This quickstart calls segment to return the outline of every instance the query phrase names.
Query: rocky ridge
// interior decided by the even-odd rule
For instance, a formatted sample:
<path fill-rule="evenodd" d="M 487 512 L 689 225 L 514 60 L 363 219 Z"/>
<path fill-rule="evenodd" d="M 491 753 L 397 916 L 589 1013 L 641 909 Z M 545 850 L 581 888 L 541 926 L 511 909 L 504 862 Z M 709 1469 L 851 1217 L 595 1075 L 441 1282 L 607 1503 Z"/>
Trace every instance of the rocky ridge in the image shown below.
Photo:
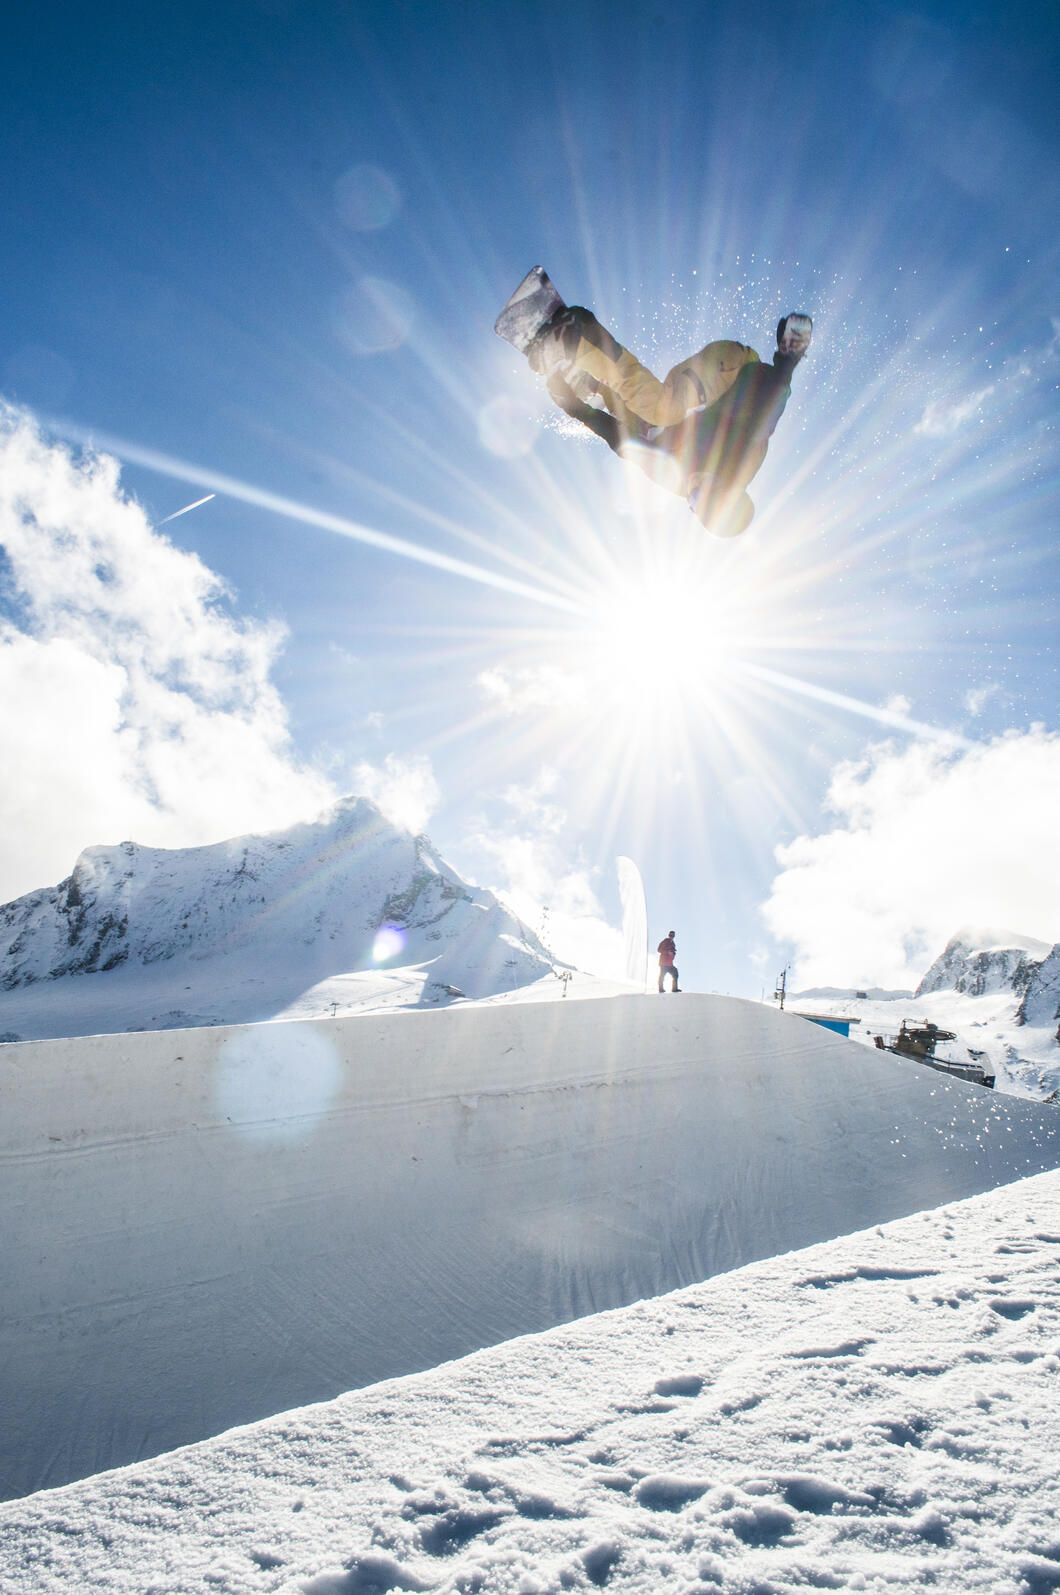
<path fill-rule="evenodd" d="M 75 990 L 98 1006 L 101 992 L 121 990 L 126 1006 L 137 982 L 152 989 L 151 1008 L 135 1028 L 183 1022 L 231 1022 L 270 1017 L 270 988 L 280 1009 L 299 993 L 339 976 L 385 977 L 390 970 L 417 968 L 432 1001 L 510 991 L 548 975 L 554 964 L 543 944 L 490 892 L 469 886 L 434 850 L 429 841 L 391 824 L 367 798 L 347 798 L 315 822 L 188 849 L 149 848 L 131 842 L 86 848 L 65 880 L 0 906 L 0 997 L 24 1010 L 23 992 L 40 1009 L 60 987 L 70 1008 Z M 261 991 L 253 1013 L 226 1002 L 225 993 L 253 986 Z M 155 1013 L 166 985 L 178 994 L 160 1016 Z M 207 1002 L 208 1018 L 193 1018 L 194 1005 Z M 25 1036 L 17 1014 L 11 1029 Z"/>

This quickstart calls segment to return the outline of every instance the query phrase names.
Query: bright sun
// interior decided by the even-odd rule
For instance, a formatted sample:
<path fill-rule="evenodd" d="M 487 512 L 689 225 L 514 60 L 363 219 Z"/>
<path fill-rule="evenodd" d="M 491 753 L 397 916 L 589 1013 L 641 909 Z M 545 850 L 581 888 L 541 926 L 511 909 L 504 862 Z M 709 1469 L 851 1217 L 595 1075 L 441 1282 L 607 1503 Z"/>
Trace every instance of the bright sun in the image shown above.
<path fill-rule="evenodd" d="M 625 542 L 622 566 L 605 550 L 581 585 L 574 617 L 522 638 L 519 661 L 493 673 L 488 686 L 508 728 L 513 714 L 522 711 L 520 749 L 536 749 L 543 770 L 560 772 L 581 813 L 594 816 L 604 836 L 629 804 L 645 825 L 656 812 L 661 793 L 681 784 L 704 813 L 736 781 L 752 778 L 772 788 L 776 779 L 767 700 L 744 668 L 781 629 L 776 584 L 762 580 L 759 560 L 725 546 L 720 551 L 698 539 L 645 537 L 639 549 Z M 507 729 L 497 748 L 512 746 Z"/>
<path fill-rule="evenodd" d="M 505 717 L 523 711 L 521 748 L 536 747 L 543 768 L 562 772 L 582 811 L 597 815 L 604 833 L 628 803 L 643 818 L 655 813 L 660 793 L 681 783 L 704 812 L 739 780 L 779 791 L 776 689 L 756 679 L 763 663 L 789 645 L 791 583 L 755 544 L 743 548 L 652 522 L 623 539 L 617 551 L 591 529 L 584 529 L 582 579 L 567 586 L 575 613 L 562 623 L 522 637 L 518 660 L 495 672 L 489 686 Z"/>
<path fill-rule="evenodd" d="M 735 610 L 724 602 L 724 587 L 704 580 L 678 564 L 670 568 L 645 570 L 635 579 L 619 578 L 590 600 L 581 645 L 581 665 L 596 698 L 629 719 L 641 720 L 647 712 L 658 722 L 670 721 L 675 711 L 712 705 L 724 693 L 729 663 L 740 640 Z"/>
<path fill-rule="evenodd" d="M 624 585 L 594 606 L 586 640 L 594 673 L 628 706 L 646 697 L 654 703 L 668 691 L 684 693 L 694 681 L 700 691 L 709 686 L 704 678 L 721 670 L 730 638 L 721 607 L 712 593 L 700 587 L 690 587 L 672 574 L 655 574 L 637 585 Z"/>

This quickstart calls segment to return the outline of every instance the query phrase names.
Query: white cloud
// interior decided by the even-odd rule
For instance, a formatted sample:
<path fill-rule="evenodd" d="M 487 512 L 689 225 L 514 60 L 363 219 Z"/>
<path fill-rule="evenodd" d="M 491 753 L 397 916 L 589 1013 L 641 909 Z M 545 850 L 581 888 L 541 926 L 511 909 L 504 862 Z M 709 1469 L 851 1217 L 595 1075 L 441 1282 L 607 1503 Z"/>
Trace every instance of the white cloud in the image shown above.
<path fill-rule="evenodd" d="M 593 886 L 592 873 L 564 836 L 568 816 L 556 799 L 560 783 L 558 772 L 546 766 L 530 786 L 510 786 L 503 794 L 503 802 L 512 819 L 507 823 L 485 825 L 467 838 L 460 852 L 462 869 L 495 891 L 560 960 L 607 978 L 625 980 L 625 953 L 622 932 L 606 923 Z"/>
<path fill-rule="evenodd" d="M 623 933 L 609 925 L 598 915 L 569 915 L 558 909 L 551 909 L 544 939 L 549 949 L 559 961 L 603 978 L 623 982 L 627 979 Z"/>
<path fill-rule="evenodd" d="M 132 838 L 149 845 L 190 846 L 247 830 L 274 828 L 322 811 L 337 795 L 328 781 L 296 760 L 290 743 L 286 710 L 269 676 L 284 639 L 282 627 L 235 618 L 218 577 L 151 527 L 141 507 L 121 493 L 117 463 L 107 458 L 75 459 L 67 449 L 45 441 L 27 414 L 0 408 L 0 544 L 6 557 L 0 628 L 0 737 L 8 779 L 0 785 L 0 901 L 60 879 L 84 846 Z"/>
<path fill-rule="evenodd" d="M 510 786 L 504 793 L 504 801 L 519 819 L 533 824 L 538 833 L 558 833 L 566 825 L 567 813 L 555 802 L 549 801 L 558 790 L 559 780 L 557 770 L 543 765 L 536 780 L 528 786 Z"/>
<path fill-rule="evenodd" d="M 579 676 L 548 665 L 505 671 L 497 667 L 481 672 L 475 680 L 488 700 L 497 708 L 515 714 L 544 710 L 554 713 L 584 705 L 589 696 L 586 682 Z"/>
<path fill-rule="evenodd" d="M 354 790 L 369 797 L 393 823 L 404 827 L 416 835 L 424 833 L 428 821 L 437 806 L 440 794 L 429 758 L 423 754 L 404 757 L 389 753 L 380 767 L 363 761 L 354 770 Z"/>
<path fill-rule="evenodd" d="M 624 936 L 604 919 L 587 869 L 570 869 L 552 876 L 538 846 L 528 838 L 478 839 L 485 852 L 492 853 L 493 865 L 510 884 L 490 887 L 515 914 L 537 934 L 552 954 L 560 961 L 605 978 L 622 981 L 626 979 Z"/>
<path fill-rule="evenodd" d="M 969 713 L 974 716 L 978 716 L 990 699 L 1001 691 L 1000 685 L 995 682 L 985 684 L 976 688 L 969 689 L 964 696 L 964 704 Z"/>
<path fill-rule="evenodd" d="M 938 438 L 952 435 L 968 421 L 979 415 L 985 402 L 996 390 L 992 384 L 967 394 L 931 401 L 926 407 L 914 430 L 917 434 Z"/>
<path fill-rule="evenodd" d="M 833 829 L 815 837 L 803 836 L 776 851 L 780 869 L 763 913 L 774 936 L 796 947 L 795 984 L 874 984 L 893 986 L 913 985 L 949 937 L 965 924 L 1002 924 L 1049 942 L 1060 940 L 1060 851 L 1056 846 L 1056 817 L 1060 810 L 1060 736 L 1038 726 L 959 751 L 919 742 L 900 750 L 891 743 L 872 748 L 861 762 L 841 764 L 834 773 L 827 801 L 838 822 Z"/>
<path fill-rule="evenodd" d="M 1040 347 L 1008 358 L 1002 362 L 997 380 L 969 392 L 947 395 L 928 403 L 914 429 L 917 434 L 935 438 L 950 437 L 969 421 L 982 415 L 990 400 L 997 397 L 999 403 L 1010 400 L 1051 376 L 1060 360 L 1060 319 L 1052 318 L 1051 337 Z"/>

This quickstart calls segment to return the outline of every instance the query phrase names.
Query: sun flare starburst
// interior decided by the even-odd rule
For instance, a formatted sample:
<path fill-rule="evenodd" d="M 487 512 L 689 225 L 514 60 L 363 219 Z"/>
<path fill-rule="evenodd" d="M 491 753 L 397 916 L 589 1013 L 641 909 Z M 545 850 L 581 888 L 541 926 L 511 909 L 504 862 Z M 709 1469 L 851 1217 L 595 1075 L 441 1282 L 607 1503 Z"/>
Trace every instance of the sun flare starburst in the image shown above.
<path fill-rule="evenodd" d="M 696 697 L 710 696 L 716 689 L 733 635 L 716 588 L 687 584 L 678 571 L 655 571 L 637 585 L 625 579 L 591 605 L 584 640 L 590 666 L 604 694 L 631 710 L 644 706 L 656 709 L 694 689 Z"/>

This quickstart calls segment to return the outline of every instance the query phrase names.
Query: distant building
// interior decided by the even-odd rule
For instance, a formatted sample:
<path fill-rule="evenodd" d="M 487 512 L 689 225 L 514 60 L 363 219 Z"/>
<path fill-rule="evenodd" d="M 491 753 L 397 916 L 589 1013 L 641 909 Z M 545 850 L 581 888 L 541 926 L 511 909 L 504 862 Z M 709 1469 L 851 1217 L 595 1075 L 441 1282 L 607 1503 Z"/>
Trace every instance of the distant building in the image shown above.
<path fill-rule="evenodd" d="M 843 1036 L 849 1038 L 850 1029 L 852 1025 L 861 1024 L 861 1019 L 854 1017 L 845 1017 L 829 1015 L 819 1015 L 798 1011 L 794 1011 L 797 1017 L 801 1017 Z"/>

